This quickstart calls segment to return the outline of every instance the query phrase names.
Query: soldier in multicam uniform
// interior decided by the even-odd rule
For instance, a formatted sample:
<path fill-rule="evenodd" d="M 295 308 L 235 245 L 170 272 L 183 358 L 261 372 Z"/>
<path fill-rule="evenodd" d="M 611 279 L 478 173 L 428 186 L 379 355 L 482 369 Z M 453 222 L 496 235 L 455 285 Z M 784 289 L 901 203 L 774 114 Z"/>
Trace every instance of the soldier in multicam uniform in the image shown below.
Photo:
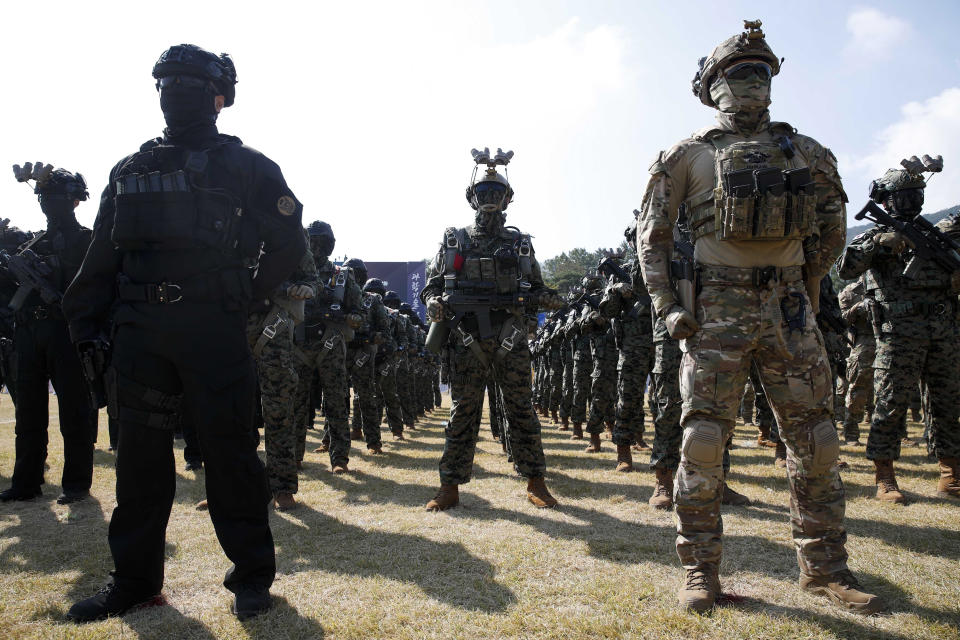
<path fill-rule="evenodd" d="M 872 419 L 873 409 L 873 382 L 874 376 L 873 363 L 876 351 L 876 341 L 873 331 L 871 298 L 865 296 L 863 276 L 847 286 L 839 293 L 839 303 L 843 319 L 851 329 L 855 337 L 847 363 L 847 373 L 848 387 L 845 400 L 846 411 L 843 424 L 843 434 L 846 445 L 860 445 L 860 425 L 866 410 L 868 423 Z"/>
<path fill-rule="evenodd" d="M 916 254 L 898 231 L 879 225 L 861 234 L 850 243 L 837 263 L 839 276 L 850 280 L 863 274 L 865 292 L 872 300 L 873 325 L 877 342 L 874 369 L 875 408 L 866 450 L 866 459 L 873 460 L 876 468 L 877 499 L 899 503 L 907 502 L 898 487 L 893 464 L 900 456 L 901 439 L 905 436 L 905 420 L 911 397 L 921 381 L 927 383 L 931 426 L 929 447 L 939 461 L 940 475 L 938 496 L 960 498 L 960 368 L 957 357 L 960 341 L 956 319 L 960 272 L 949 273 L 932 260 L 914 260 Z M 913 169 L 891 169 L 871 185 L 870 197 L 898 220 L 910 221 L 921 212 L 926 184 L 922 171 L 942 169 L 942 159 L 938 167 Z M 948 236 L 960 238 L 960 221 L 954 214 L 935 225 Z"/>
<path fill-rule="evenodd" d="M 650 312 L 650 300 L 644 285 L 638 262 L 634 259 L 624 266 L 630 275 L 632 282 L 611 283 L 607 288 L 599 305 L 599 313 L 605 318 L 610 319 L 618 352 L 617 373 L 617 401 L 612 439 L 617 449 L 617 472 L 629 472 L 633 470 L 631 446 L 642 441 L 644 416 L 643 405 L 644 396 L 642 392 L 647 380 L 652 354 L 652 328 Z M 635 223 L 624 232 L 630 243 L 635 237 Z"/>
<path fill-rule="evenodd" d="M 660 154 L 653 164 L 638 226 L 638 246 L 642 272 L 655 309 L 672 336 L 682 340 L 683 437 L 675 496 L 678 525 L 677 551 L 687 575 L 678 599 L 688 610 L 705 611 L 713 606 L 720 591 L 722 463 L 724 445 L 731 433 L 751 359 L 755 360 L 788 449 L 792 524 L 802 587 L 858 612 L 876 612 L 883 606 L 880 598 L 863 592 L 847 566 L 844 490 L 836 466 L 839 444 L 831 419 L 832 401 L 826 355 L 816 323 L 804 280 L 814 289 L 842 248 L 845 231 L 844 195 L 833 155 L 811 138 L 799 134 L 788 124 L 770 122 L 768 109 L 772 76 L 779 72 L 780 61 L 768 47 L 758 21 L 745 23 L 746 32 L 728 39 L 702 60 L 692 88 L 703 104 L 719 109 L 718 122 Z M 674 227 L 682 204 L 690 225 L 699 290 L 682 304 L 671 286 L 670 271 Z"/>
<path fill-rule="evenodd" d="M 440 468 L 441 491 L 425 506 L 429 510 L 442 510 L 456 506 L 459 501 L 458 486 L 470 480 L 480 421 L 484 391 L 490 370 L 502 393 L 510 452 L 517 472 L 528 480 L 527 497 L 536 507 L 551 507 L 557 504 L 544 483 L 546 468 L 539 422 L 533 410 L 530 383 L 530 353 L 527 341 L 527 307 L 513 305 L 495 306 L 467 314 L 445 340 L 438 338 L 437 342 L 449 344 L 452 351 L 451 376 L 452 406 Z M 538 306 L 557 308 L 563 301 L 545 287 L 529 236 L 512 227 L 505 227 L 505 210 L 514 194 L 506 178 L 497 172 L 496 166 L 504 166 L 513 154 L 499 152 L 492 160 L 488 151 L 474 152 L 476 170 L 465 195 L 476 213 L 474 225 L 464 228 L 447 228 L 439 252 L 428 270 L 426 285 L 420 295 L 430 319 L 437 324 L 447 317 L 450 296 L 496 295 L 506 297 L 520 295 L 539 298 Z M 488 321 L 493 338 L 481 334 Z M 449 326 L 434 325 L 435 331 Z"/>

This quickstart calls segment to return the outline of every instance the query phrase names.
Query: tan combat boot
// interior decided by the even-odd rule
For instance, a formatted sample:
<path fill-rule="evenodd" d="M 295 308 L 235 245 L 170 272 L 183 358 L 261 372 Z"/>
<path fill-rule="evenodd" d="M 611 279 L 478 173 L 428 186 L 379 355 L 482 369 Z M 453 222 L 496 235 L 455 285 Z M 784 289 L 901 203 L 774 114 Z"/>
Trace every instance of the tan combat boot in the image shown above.
<path fill-rule="evenodd" d="M 527 493 L 527 497 L 530 502 L 538 508 L 552 508 L 557 506 L 558 502 L 550 493 L 547 488 L 543 477 L 528 478 Z"/>
<path fill-rule="evenodd" d="M 322 444 L 318 447 L 314 449 L 314 453 L 324 453 L 329 452 L 329 446 L 324 443 L 320 443 Z"/>
<path fill-rule="evenodd" d="M 577 422 L 573 422 L 571 440 L 582 440 L 583 438 L 582 423 Z"/>
<path fill-rule="evenodd" d="M 204 499 L 196 503 L 195 509 L 199 511 L 206 511 L 209 509 L 208 500 Z"/>
<path fill-rule="evenodd" d="M 786 455 L 786 449 L 785 445 L 782 440 L 776 444 L 775 457 L 774 463 L 776 467 L 781 468 L 786 468 L 787 464 Z"/>
<path fill-rule="evenodd" d="M 632 472 L 633 470 L 631 449 L 629 445 L 617 445 L 617 463 L 616 472 Z"/>
<path fill-rule="evenodd" d="M 585 452 L 593 453 L 601 451 L 600 433 L 589 433 L 590 440 L 590 444 L 585 448 Z"/>
<path fill-rule="evenodd" d="M 759 432 L 757 438 L 757 445 L 760 447 L 776 448 L 778 444 L 770 440 L 770 429 L 769 425 L 759 425 Z"/>
<path fill-rule="evenodd" d="M 877 487 L 876 499 L 883 501 L 887 501 L 897 504 L 906 504 L 906 497 L 900 492 L 896 479 L 892 460 L 874 460 L 875 468 L 875 479 Z"/>
<path fill-rule="evenodd" d="M 367 452 L 368 450 L 368 454 L 377 455 L 381 455 L 383 454 L 382 447 L 380 446 L 377 446 L 373 447 L 368 447 Z"/>
<path fill-rule="evenodd" d="M 736 506 L 746 506 L 751 504 L 750 499 L 746 496 L 737 492 L 730 488 L 728 484 L 725 481 L 723 482 L 721 502 L 723 505 Z"/>
<path fill-rule="evenodd" d="M 681 605 L 687 610 L 699 613 L 706 612 L 713 607 L 721 591 L 718 570 L 715 565 L 706 564 L 687 570 L 684 584 L 678 592 L 678 599 Z"/>
<path fill-rule="evenodd" d="M 879 613 L 887 608 L 885 603 L 881 597 L 873 594 L 866 593 L 853 575 L 849 570 L 843 570 L 826 576 L 813 576 L 801 573 L 799 579 L 799 584 L 802 589 L 811 593 L 826 596 L 837 605 L 856 613 L 867 615 Z"/>
<path fill-rule="evenodd" d="M 351 431 L 351 440 L 362 440 L 363 438 L 362 429 L 358 426 L 354 426 Z"/>
<path fill-rule="evenodd" d="M 569 430 L 569 418 L 566 416 L 564 416 L 561 421 L 561 425 L 560 429 L 561 431 L 565 431 Z"/>
<path fill-rule="evenodd" d="M 656 468 L 655 473 L 656 481 L 653 493 L 648 502 L 649 505 L 657 509 L 670 509 L 673 505 L 672 499 L 674 472 L 670 469 Z"/>
<path fill-rule="evenodd" d="M 333 466 L 332 471 L 335 474 L 343 474 L 349 472 L 348 464 L 345 462 Z"/>
<path fill-rule="evenodd" d="M 279 492 L 274 497 L 275 508 L 279 511 L 287 511 L 296 508 L 298 505 L 292 493 Z"/>
<path fill-rule="evenodd" d="M 940 478 L 938 484 L 938 496 L 944 498 L 960 498 L 960 459 L 956 458 L 939 458 Z"/>
<path fill-rule="evenodd" d="M 646 443 L 642 437 L 640 437 L 637 442 L 633 446 L 634 450 L 641 452 L 650 451 L 651 447 Z"/>
<path fill-rule="evenodd" d="M 442 484 L 436 496 L 426 504 L 426 510 L 435 512 L 449 509 L 458 505 L 459 501 L 458 485 L 454 485 Z"/>

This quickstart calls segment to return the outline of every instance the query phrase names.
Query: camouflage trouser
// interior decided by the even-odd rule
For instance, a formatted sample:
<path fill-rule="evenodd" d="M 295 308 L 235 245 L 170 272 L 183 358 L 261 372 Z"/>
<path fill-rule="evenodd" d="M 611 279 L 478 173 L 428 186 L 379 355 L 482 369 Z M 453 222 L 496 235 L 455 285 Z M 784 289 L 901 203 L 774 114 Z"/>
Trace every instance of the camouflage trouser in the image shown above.
<path fill-rule="evenodd" d="M 550 367 L 548 380 L 549 394 L 548 410 L 552 411 L 558 411 L 561 401 L 563 377 L 563 359 L 560 347 L 551 347 L 550 354 Z"/>
<path fill-rule="evenodd" d="M 746 382 L 743 394 L 741 398 L 741 402 L 740 415 L 745 423 L 754 423 L 754 401 L 755 391 L 751 380 L 749 377 Z"/>
<path fill-rule="evenodd" d="M 617 365 L 617 398 L 614 428 L 612 438 L 615 445 L 632 445 L 642 439 L 644 425 L 643 392 L 649 372 L 650 355 L 653 347 L 652 342 L 649 313 L 640 318 L 623 322 L 622 336 Z"/>
<path fill-rule="evenodd" d="M 354 425 L 358 425 L 363 433 L 364 439 L 368 448 L 381 447 L 380 422 L 375 393 L 375 379 L 374 358 L 369 352 L 358 348 L 347 350 L 346 363 L 354 395 Z"/>
<path fill-rule="evenodd" d="M 759 289 L 751 286 L 718 286 L 707 283 L 698 296 L 696 314 L 701 330 L 682 343 L 683 357 L 680 380 L 683 403 L 682 423 L 684 431 L 674 496 L 678 525 L 677 552 L 685 569 L 710 564 L 718 568 L 722 553 L 720 509 L 723 449 L 732 432 L 740 398 L 752 359 L 757 365 L 766 395 L 776 416 L 788 454 L 787 465 L 791 497 L 791 519 L 794 542 L 801 571 L 811 575 L 826 575 L 846 568 L 845 495 L 836 464 L 839 448 L 836 428 L 831 420 L 833 397 L 826 351 L 801 281 Z M 789 330 L 783 323 L 771 319 L 798 313 L 804 305 L 804 329 Z"/>
<path fill-rule="evenodd" d="M 434 406 L 439 408 L 442 403 L 442 396 L 440 386 L 440 373 L 438 368 L 434 367 L 431 373 L 431 382 L 434 398 Z"/>
<path fill-rule="evenodd" d="M 586 412 L 591 389 L 591 373 L 593 366 L 592 358 L 588 349 L 581 349 L 574 353 L 573 380 L 573 389 L 574 389 L 571 412 L 571 420 L 575 423 L 582 423 L 586 421 Z"/>
<path fill-rule="evenodd" d="M 295 408 L 296 394 L 299 378 L 296 361 L 293 353 L 291 322 L 285 311 L 281 311 L 281 316 L 286 320 L 278 326 L 274 337 L 265 342 L 256 358 L 264 427 L 264 442 L 266 457 L 266 470 L 272 493 L 297 493 L 298 483 L 296 460 L 296 439 Z M 248 341 L 252 350 L 262 334 L 268 314 L 256 313 L 249 316 L 247 327 Z"/>
<path fill-rule="evenodd" d="M 410 426 L 414 424 L 417 414 L 414 402 L 413 382 L 410 373 L 410 369 L 407 357 L 404 355 L 400 355 L 397 360 L 398 364 L 395 374 L 396 386 L 397 394 L 399 398 L 403 417 L 403 421 L 405 425 Z"/>
<path fill-rule="evenodd" d="M 562 352 L 563 360 L 563 367 L 561 393 L 560 405 L 558 414 L 561 419 L 570 417 L 572 411 L 574 390 L 573 389 L 573 374 L 574 362 L 572 353 L 569 343 L 565 342 Z"/>
<path fill-rule="evenodd" d="M 342 335 L 336 333 L 328 340 L 313 340 L 299 345 L 306 361 L 311 362 L 319 377 L 319 385 L 322 390 L 325 424 L 329 438 L 329 455 L 332 466 L 348 463 L 351 440 L 348 422 L 348 380 L 345 362 L 346 349 Z M 306 425 L 302 424 L 298 436 L 298 440 L 306 440 Z"/>
<path fill-rule="evenodd" d="M 314 369 L 312 365 L 304 363 L 302 357 L 296 357 L 294 363 L 297 367 L 298 379 L 294 410 L 294 421 L 297 437 L 295 453 L 295 458 L 299 463 L 304 459 L 305 451 L 305 434 L 312 424 L 315 413 L 311 391 L 313 384 Z M 302 354 L 299 342 L 294 347 Z"/>
<path fill-rule="evenodd" d="M 904 429 L 907 409 L 920 380 L 927 383 L 930 418 L 930 449 L 938 458 L 960 457 L 960 425 L 958 421 L 960 394 L 960 361 L 957 354 L 960 345 L 955 324 L 944 322 L 929 322 L 928 334 L 915 337 L 883 334 L 878 341 L 874 365 L 874 391 L 876 404 L 866 450 L 867 460 L 898 460 L 900 453 L 900 441 L 905 435 Z"/>
<path fill-rule="evenodd" d="M 520 340 L 498 362 L 494 355 L 500 345 L 495 339 L 476 340 L 492 367 L 493 378 L 499 386 L 502 394 L 505 414 L 509 427 L 507 436 L 516 471 L 525 478 L 544 476 L 546 468 L 539 422 L 532 408 L 530 380 L 530 353 L 525 339 Z M 446 439 L 439 467 L 441 484 L 463 484 L 470 480 L 478 435 L 484 394 L 490 372 L 471 350 L 458 340 L 452 355 L 451 378 L 451 393 L 452 401 L 450 419 L 445 433 Z"/>
<path fill-rule="evenodd" d="M 537 406 L 542 409 L 546 408 L 549 399 L 546 395 L 547 385 L 545 381 L 549 376 L 549 363 L 548 359 L 545 355 L 541 354 L 536 357 L 535 364 L 534 389 L 534 396 Z"/>
<path fill-rule="evenodd" d="M 863 420 L 865 411 L 872 415 L 873 411 L 873 380 L 874 376 L 872 356 L 868 362 L 861 357 L 851 356 L 847 364 L 848 386 L 845 403 L 846 411 L 843 426 L 843 433 L 846 440 L 858 440 L 860 436 L 860 429 L 859 425 Z"/>
<path fill-rule="evenodd" d="M 612 333 L 608 331 L 601 335 L 595 336 L 592 342 L 592 349 L 593 369 L 591 373 L 590 406 L 589 418 L 585 430 L 590 433 L 601 433 L 604 429 L 604 423 L 608 421 L 612 423 L 615 418 L 616 385 L 617 381 L 616 372 L 618 354 L 613 339 Z"/>
<path fill-rule="evenodd" d="M 750 374 L 750 378 L 754 391 L 754 399 L 753 403 L 756 409 L 756 424 L 760 429 L 765 428 L 769 430 L 769 439 L 773 442 L 780 443 L 779 429 L 771 408 L 764 391 L 758 368 L 755 362 L 751 364 Z"/>
<path fill-rule="evenodd" d="M 652 445 L 650 464 L 652 470 L 659 469 L 676 470 L 680 460 L 680 447 L 682 436 L 682 430 L 680 426 L 681 400 L 680 396 L 679 375 L 681 356 L 679 343 L 670 337 L 654 343 L 655 360 L 652 372 L 651 394 L 656 407 L 654 413 L 654 439 Z"/>
<path fill-rule="evenodd" d="M 386 411 L 386 420 L 391 431 L 395 434 L 403 433 L 403 414 L 397 390 L 397 378 L 393 358 L 387 358 L 383 360 L 378 360 L 375 367 L 375 376 L 380 402 Z M 378 416 L 377 423 L 379 424 L 382 410 L 378 409 Z"/>

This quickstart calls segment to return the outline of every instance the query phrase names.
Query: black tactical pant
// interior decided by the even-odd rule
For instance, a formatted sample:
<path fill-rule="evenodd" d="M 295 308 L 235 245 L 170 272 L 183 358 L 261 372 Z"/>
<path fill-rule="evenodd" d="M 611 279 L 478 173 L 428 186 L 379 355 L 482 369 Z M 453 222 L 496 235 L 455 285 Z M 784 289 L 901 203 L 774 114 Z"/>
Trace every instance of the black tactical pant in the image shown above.
<path fill-rule="evenodd" d="M 116 332 L 112 365 L 117 377 L 111 391 L 111 405 L 118 413 L 120 428 L 117 455 L 116 504 L 109 527 L 109 541 L 115 564 L 114 581 L 122 588 L 145 594 L 159 593 L 163 584 L 165 532 L 175 493 L 175 464 L 172 431 L 178 420 L 175 407 L 163 406 L 144 395 L 144 387 L 172 396 L 183 394 L 180 408 L 194 425 L 203 455 L 209 512 L 220 544 L 234 565 L 228 572 L 223 585 L 234 592 L 244 585 L 269 588 L 275 576 L 274 544 L 268 521 L 269 490 L 265 470 L 256 450 L 258 439 L 253 425 L 257 384 L 254 364 L 245 336 L 245 315 L 208 309 L 197 313 L 189 328 L 162 330 L 120 325 Z M 170 417 L 168 425 L 146 424 L 166 415 Z"/>
<path fill-rule="evenodd" d="M 61 484 L 64 491 L 88 491 L 92 483 L 94 445 L 97 431 L 96 412 L 92 407 L 78 355 L 70 340 L 66 323 L 58 311 L 50 311 L 48 315 L 40 311 L 39 318 L 32 313 L 18 313 L 15 343 L 17 401 L 15 405 L 16 460 L 12 480 L 13 488 L 26 491 L 38 490 L 44 479 L 43 475 L 48 443 L 48 381 L 52 382 L 58 398 L 60 430 L 63 438 L 64 464 Z"/>

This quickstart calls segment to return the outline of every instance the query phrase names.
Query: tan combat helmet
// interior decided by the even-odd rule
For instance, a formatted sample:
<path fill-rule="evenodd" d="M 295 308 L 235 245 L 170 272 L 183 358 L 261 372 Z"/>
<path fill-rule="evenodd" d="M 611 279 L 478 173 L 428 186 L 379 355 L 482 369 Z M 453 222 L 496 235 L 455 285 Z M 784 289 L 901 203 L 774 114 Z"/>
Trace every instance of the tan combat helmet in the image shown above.
<path fill-rule="evenodd" d="M 710 55 L 699 60 L 699 68 L 692 82 L 693 93 L 707 106 L 716 107 L 710 95 L 710 86 L 714 76 L 734 60 L 746 58 L 758 58 L 769 64 L 773 75 L 778 75 L 782 59 L 778 59 L 766 42 L 760 20 L 744 20 L 745 31 L 727 39 L 715 48 Z"/>

